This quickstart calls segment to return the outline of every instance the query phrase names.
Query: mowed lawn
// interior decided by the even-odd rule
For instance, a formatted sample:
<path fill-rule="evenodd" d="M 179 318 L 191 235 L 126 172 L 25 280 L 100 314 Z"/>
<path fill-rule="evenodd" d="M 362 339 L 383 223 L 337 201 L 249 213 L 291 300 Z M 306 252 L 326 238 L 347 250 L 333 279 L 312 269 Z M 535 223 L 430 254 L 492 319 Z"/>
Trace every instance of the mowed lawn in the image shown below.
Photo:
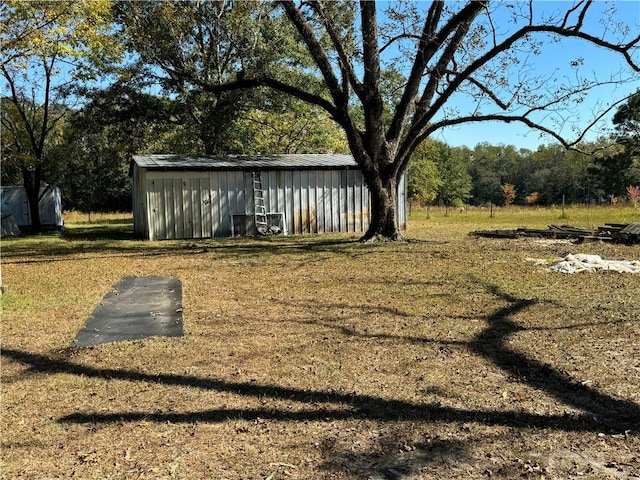
<path fill-rule="evenodd" d="M 501 240 L 471 237 L 471 230 L 559 224 L 593 227 L 609 222 L 640 222 L 640 210 L 595 208 L 559 210 L 513 210 L 483 211 L 413 214 L 406 234 L 409 242 L 360 244 L 357 234 L 152 242 L 132 240 L 130 219 L 93 218 L 100 223 L 70 223 L 64 233 L 2 241 L 2 281 L 8 291 L 2 296 L 1 447 L 0 478 L 163 479 L 281 479 L 638 478 L 640 469 L 640 275 L 609 273 L 551 274 L 538 260 L 550 261 L 571 253 L 597 254 L 609 259 L 640 260 L 640 246 L 531 239 Z M 71 348 L 74 337 L 106 293 L 125 276 L 177 276 L 183 283 L 184 336 Z"/>

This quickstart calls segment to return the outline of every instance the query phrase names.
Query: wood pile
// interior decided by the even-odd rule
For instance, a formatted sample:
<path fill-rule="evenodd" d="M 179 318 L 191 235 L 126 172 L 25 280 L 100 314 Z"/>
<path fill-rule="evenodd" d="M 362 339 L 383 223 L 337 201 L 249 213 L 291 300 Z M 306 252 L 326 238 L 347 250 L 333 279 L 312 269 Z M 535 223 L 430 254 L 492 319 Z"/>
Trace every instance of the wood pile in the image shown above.
<path fill-rule="evenodd" d="M 480 230 L 472 232 L 472 235 L 491 238 L 505 238 L 538 237 L 556 239 L 575 239 L 580 243 L 588 241 L 605 241 L 617 243 L 634 244 L 640 244 L 640 223 L 623 224 L 613 223 L 608 223 L 603 226 L 599 227 L 596 230 L 580 228 L 568 225 L 549 225 L 547 229 L 538 229 L 522 227 L 514 230 Z"/>

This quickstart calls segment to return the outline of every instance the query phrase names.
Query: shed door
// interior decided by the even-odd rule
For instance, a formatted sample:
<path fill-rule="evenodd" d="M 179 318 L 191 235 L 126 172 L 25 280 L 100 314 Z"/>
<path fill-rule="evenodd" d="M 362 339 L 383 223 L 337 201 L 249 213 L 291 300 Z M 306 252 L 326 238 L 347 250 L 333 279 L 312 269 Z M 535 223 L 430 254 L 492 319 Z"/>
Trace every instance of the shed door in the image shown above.
<path fill-rule="evenodd" d="M 205 173 L 193 172 L 150 172 L 147 176 L 147 189 L 149 229 L 149 236 L 151 240 L 188 238 L 205 238 L 212 237 L 210 188 L 209 175 Z"/>

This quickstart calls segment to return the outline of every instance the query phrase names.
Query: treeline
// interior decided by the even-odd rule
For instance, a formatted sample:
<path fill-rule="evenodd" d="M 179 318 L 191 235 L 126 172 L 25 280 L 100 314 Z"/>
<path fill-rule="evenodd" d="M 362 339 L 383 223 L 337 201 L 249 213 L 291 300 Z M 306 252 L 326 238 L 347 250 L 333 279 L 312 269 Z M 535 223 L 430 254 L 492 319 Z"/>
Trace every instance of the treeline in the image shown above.
<path fill-rule="evenodd" d="M 640 186 L 640 166 L 637 153 L 637 141 L 630 141 L 630 137 L 622 135 L 618 138 L 604 139 L 598 143 L 581 145 L 582 150 L 596 152 L 591 154 L 566 149 L 560 145 L 544 145 L 533 151 L 508 145 L 477 144 L 474 148 L 452 147 L 434 140 L 427 140 L 419 148 L 410 165 L 408 173 L 410 199 L 414 204 L 455 206 L 470 205 L 554 205 L 562 202 L 590 204 L 610 203 L 629 195 L 628 186 Z M 64 209 L 84 211 L 129 211 L 131 207 L 131 180 L 129 176 L 129 153 L 160 153 L 205 154 L 204 142 L 187 128 L 154 118 L 143 118 L 126 113 L 117 118 L 111 113 L 105 118 L 105 112 L 114 112 L 113 104 L 103 110 L 105 99 L 99 98 L 81 110 L 71 112 L 62 126 L 61 141 L 48 152 L 47 168 L 52 170 L 50 176 L 62 188 Z M 327 117 L 316 111 L 304 112 L 298 104 L 298 110 L 279 115 L 255 108 L 235 121 L 226 138 L 228 143 L 220 153 L 256 154 L 330 152 L 347 153 L 348 147 L 342 134 Z M 21 172 L 8 162 L 2 168 L 2 185 L 21 184 Z M 2 107 L 10 110 L 10 103 Z"/>
<path fill-rule="evenodd" d="M 614 134 L 595 143 L 583 143 L 571 151 L 558 144 L 543 145 L 534 151 L 503 145 L 478 144 L 472 149 L 465 147 L 451 147 L 437 141 L 427 140 L 417 150 L 409 167 L 408 178 L 410 200 L 419 205 L 461 206 L 465 204 L 478 205 L 552 205 L 561 203 L 590 204 L 614 203 L 621 199 L 637 204 L 640 182 L 640 90 L 617 110 L 613 118 Z"/>
<path fill-rule="evenodd" d="M 334 34 L 317 40 L 317 48 L 306 48 L 298 27 L 308 21 L 292 3 L 286 8 L 271 2 L 133 2 L 102 0 L 56 2 L 8 2 L 0 13 L 4 57 L 0 70 L 4 98 L 0 98 L 2 185 L 21 184 L 27 189 L 34 231 L 39 230 L 38 195 L 43 183 L 57 184 L 62 188 L 64 208 L 85 211 L 131 210 L 130 153 L 223 154 L 352 153 L 368 173 L 368 185 L 393 184 L 408 162 L 411 199 L 415 202 L 445 204 L 527 203 L 602 202 L 624 195 L 627 187 L 639 184 L 640 93 L 630 98 L 614 116 L 615 134 L 598 145 L 583 145 L 583 150 L 597 150 L 593 155 L 582 154 L 549 144 L 533 152 L 506 146 L 478 145 L 474 148 L 455 148 L 427 139 L 415 152 L 412 137 L 430 138 L 427 118 L 432 118 L 444 102 L 424 103 L 411 129 L 407 119 L 417 113 L 413 100 L 421 82 L 411 79 L 392 62 L 383 63 L 375 84 L 375 102 L 369 101 L 356 74 L 368 60 L 375 66 L 375 55 L 364 58 L 353 29 L 365 12 L 372 26 L 375 22 L 373 3 L 360 12 L 355 2 L 336 2 L 311 8 Z M 387 6 L 397 17 L 387 16 L 383 31 L 391 32 L 415 12 L 413 6 L 397 10 L 400 4 Z M 469 80 L 467 92 L 475 92 L 481 83 L 477 78 L 465 78 L 471 70 L 453 61 L 445 79 Z M 380 190 L 378 208 L 381 235 L 395 235 L 380 211 L 394 209 L 384 200 L 390 197 Z M 320 75 L 317 52 L 331 45 L 336 49 L 325 60 L 335 63 Z M 497 100 L 503 90 L 494 84 L 474 93 L 480 107 L 484 95 Z M 427 99 L 439 92 L 442 78 L 435 76 L 423 98 Z M 330 70 L 346 75 L 343 82 L 326 82 Z M 485 70 L 491 84 L 502 69 L 502 64 Z M 393 154 L 381 144 L 407 145 Z M 463 42 L 441 56 L 450 59 Z M 429 67 L 424 75 L 433 75 L 441 69 Z M 428 14 L 442 12 L 436 2 Z M 413 94 L 399 95 L 410 84 Z M 616 50 L 631 49 L 633 41 Z M 526 120 L 514 114 L 510 120 Z"/>
<path fill-rule="evenodd" d="M 566 149 L 560 145 L 544 145 L 533 151 L 508 145 L 477 144 L 473 149 L 465 147 L 451 147 L 435 141 L 427 141 L 409 167 L 409 195 L 412 202 L 419 205 L 442 205 L 459 207 L 466 204 L 481 206 L 492 204 L 497 205 L 552 205 L 564 202 L 578 204 L 595 204 L 614 203 L 635 195 L 633 187 L 640 185 L 640 166 L 638 158 L 619 144 L 609 145 L 604 140 L 599 144 L 581 145 L 584 150 L 597 152 L 590 154 Z"/>
<path fill-rule="evenodd" d="M 58 125 L 60 140 L 48 152 L 45 175 L 61 187 L 65 209 L 84 211 L 129 211 L 131 207 L 131 180 L 129 176 L 129 153 L 238 154 L 309 153 L 325 152 L 349 153 L 343 133 L 321 112 L 289 100 L 285 108 L 278 111 L 257 108 L 249 109 L 232 121 L 223 145 L 208 147 L 193 125 L 179 124 L 166 113 L 177 107 L 167 98 L 114 89 L 97 93 L 84 108 L 66 113 L 64 122 Z M 627 188 L 640 185 L 639 137 L 634 134 L 640 121 L 636 94 L 618 113 L 614 119 L 617 134 L 600 142 L 580 145 L 580 151 L 568 150 L 558 144 L 544 145 L 533 151 L 508 145 L 477 144 L 474 148 L 452 147 L 434 140 L 427 140 L 419 147 L 410 164 L 408 174 L 410 200 L 417 205 L 441 205 L 458 207 L 464 205 L 549 205 L 565 203 L 601 204 L 614 202 L 635 194 Z M 21 184 L 21 170 L 3 161 L 2 185 Z M 4 115 L 11 114 L 11 104 L 3 100 Z"/>

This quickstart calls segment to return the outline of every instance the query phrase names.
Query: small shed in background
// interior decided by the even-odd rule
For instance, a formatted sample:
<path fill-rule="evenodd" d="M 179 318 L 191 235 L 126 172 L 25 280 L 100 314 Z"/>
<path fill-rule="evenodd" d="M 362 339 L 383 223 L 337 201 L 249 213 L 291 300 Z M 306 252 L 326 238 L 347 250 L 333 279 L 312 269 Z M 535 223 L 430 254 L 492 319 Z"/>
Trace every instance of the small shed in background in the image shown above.
<path fill-rule="evenodd" d="M 365 232 L 369 225 L 370 217 L 369 190 L 355 161 L 348 155 L 310 154 L 265 156 L 215 156 L 197 157 L 178 155 L 136 155 L 132 156 L 134 230 L 137 236 L 153 240 L 191 238 L 225 237 L 233 235 L 253 235 L 257 233 L 256 222 L 258 212 L 283 233 L 299 234 L 333 232 Z M 398 193 L 398 216 L 401 229 L 406 228 L 406 178 L 402 179 Z"/>
<path fill-rule="evenodd" d="M 41 187 L 39 204 L 40 220 L 43 228 L 53 228 L 58 229 L 63 227 L 62 210 L 62 201 L 60 188 L 54 185 L 45 185 Z M 31 215 L 27 195 L 24 186 L 1 186 L 0 191 L 1 201 L 7 204 L 17 224 L 22 229 L 26 229 L 31 226 Z"/>

